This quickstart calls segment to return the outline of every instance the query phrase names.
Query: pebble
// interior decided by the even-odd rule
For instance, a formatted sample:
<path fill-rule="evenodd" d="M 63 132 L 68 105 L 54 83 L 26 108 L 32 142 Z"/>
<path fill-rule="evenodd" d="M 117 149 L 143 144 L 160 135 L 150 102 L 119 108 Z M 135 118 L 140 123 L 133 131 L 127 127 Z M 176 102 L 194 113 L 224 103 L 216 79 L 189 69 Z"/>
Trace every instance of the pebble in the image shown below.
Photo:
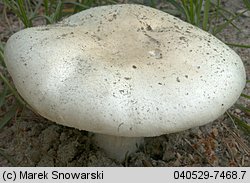
<path fill-rule="evenodd" d="M 216 138 L 218 135 L 218 129 L 217 128 L 213 128 L 212 131 L 213 134 Z"/>
<path fill-rule="evenodd" d="M 239 114 L 242 112 L 240 109 L 235 109 L 235 112 Z"/>

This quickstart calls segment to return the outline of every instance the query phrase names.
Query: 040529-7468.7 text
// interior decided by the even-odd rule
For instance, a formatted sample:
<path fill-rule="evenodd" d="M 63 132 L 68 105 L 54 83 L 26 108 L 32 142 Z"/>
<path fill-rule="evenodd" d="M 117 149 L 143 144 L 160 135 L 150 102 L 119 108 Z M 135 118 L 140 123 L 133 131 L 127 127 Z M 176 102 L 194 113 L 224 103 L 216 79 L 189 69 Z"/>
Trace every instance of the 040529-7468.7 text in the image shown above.
<path fill-rule="evenodd" d="M 191 179 L 195 180 L 196 179 L 211 179 L 215 180 L 220 179 L 226 179 L 224 180 L 231 179 L 229 180 L 233 179 L 244 180 L 244 178 L 246 173 L 247 172 L 243 170 L 237 171 L 236 170 L 230 171 L 225 171 L 213 170 L 207 171 L 209 170 L 203 171 L 201 170 L 197 171 L 193 171 L 186 170 L 182 171 L 174 171 L 174 175 L 173 173 L 174 179 L 181 179 L 185 180 Z"/>

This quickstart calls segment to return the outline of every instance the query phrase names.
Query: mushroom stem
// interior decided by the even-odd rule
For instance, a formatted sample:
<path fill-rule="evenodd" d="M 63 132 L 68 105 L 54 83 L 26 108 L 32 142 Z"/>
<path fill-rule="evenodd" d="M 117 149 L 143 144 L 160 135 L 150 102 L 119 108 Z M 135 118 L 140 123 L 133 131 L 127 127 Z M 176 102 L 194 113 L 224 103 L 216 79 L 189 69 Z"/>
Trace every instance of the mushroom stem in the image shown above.
<path fill-rule="evenodd" d="M 126 155 L 134 152 L 138 149 L 139 145 L 140 145 L 144 142 L 144 138 L 142 137 L 124 137 L 108 135 L 100 134 L 95 134 L 94 136 L 94 140 L 98 146 L 104 150 L 108 156 L 119 161 L 123 161 L 124 160 Z"/>

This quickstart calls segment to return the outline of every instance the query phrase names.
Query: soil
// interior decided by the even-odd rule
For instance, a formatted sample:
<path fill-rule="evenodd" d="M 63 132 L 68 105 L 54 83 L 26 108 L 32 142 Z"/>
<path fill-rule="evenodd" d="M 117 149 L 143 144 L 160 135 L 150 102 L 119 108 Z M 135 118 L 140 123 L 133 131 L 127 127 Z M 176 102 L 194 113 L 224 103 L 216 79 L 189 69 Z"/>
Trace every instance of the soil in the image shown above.
<path fill-rule="evenodd" d="M 11 120 L 0 132 L 0 166 L 138 166 L 142 167 L 157 166 L 238 166 L 250 166 L 250 135 L 239 129 L 226 114 L 215 121 L 207 125 L 191 129 L 183 132 L 150 138 L 145 138 L 145 142 L 143 146 L 139 148 L 137 152 L 132 154 L 122 162 L 118 162 L 106 156 L 105 152 L 93 143 L 93 134 L 88 132 L 62 126 L 49 121 L 27 109 L 22 112 L 22 116 Z M 218 37 L 225 42 L 233 43 L 250 44 L 250 17 L 243 16 L 233 22 L 242 30 L 240 32 L 232 26 L 228 26 Z M 22 28 L 21 24 L 14 16 L 10 14 L 7 22 L 5 17 L 1 14 L 0 29 L 0 37 L 2 41 L 6 41 L 10 35 Z M 248 81 L 250 78 L 250 49 L 232 47 L 241 57 L 245 65 Z M 234 12 L 244 8 L 243 4 L 237 0 L 222 1 L 224 6 Z M 230 111 L 250 124 L 250 119 L 249 115 L 238 109 L 232 107 Z M 238 102 L 246 106 L 250 107 L 249 102 L 241 97 Z M 249 82 L 243 92 L 250 95 L 250 84 Z M 0 116 L 2 114 L 5 109 L 0 109 Z M 0 13 L 4 6 L 0 5 Z M 36 22 L 38 24 L 44 22 Z"/>

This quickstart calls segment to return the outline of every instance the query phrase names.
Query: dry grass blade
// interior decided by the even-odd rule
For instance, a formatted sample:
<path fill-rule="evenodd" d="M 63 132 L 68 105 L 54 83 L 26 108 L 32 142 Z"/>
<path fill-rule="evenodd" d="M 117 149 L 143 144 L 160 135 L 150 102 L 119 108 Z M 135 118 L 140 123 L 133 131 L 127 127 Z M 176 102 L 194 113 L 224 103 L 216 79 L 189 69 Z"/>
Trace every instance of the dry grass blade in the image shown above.
<path fill-rule="evenodd" d="M 241 104 L 237 104 L 236 102 L 235 106 L 241 110 L 245 112 L 245 114 L 249 115 L 250 117 L 250 108 L 246 107 Z"/>
<path fill-rule="evenodd" d="M 250 45 L 239 44 L 229 43 L 224 43 L 230 46 L 244 48 L 250 48 Z"/>
<path fill-rule="evenodd" d="M 250 96 L 242 93 L 241 96 L 245 98 L 250 99 Z"/>
<path fill-rule="evenodd" d="M 244 143 L 246 142 L 243 142 L 241 138 L 234 132 L 224 124 L 222 123 L 221 123 L 224 128 L 233 136 L 236 141 L 241 147 L 242 150 L 248 155 L 250 155 L 250 148 L 248 147 L 249 146 Z"/>

